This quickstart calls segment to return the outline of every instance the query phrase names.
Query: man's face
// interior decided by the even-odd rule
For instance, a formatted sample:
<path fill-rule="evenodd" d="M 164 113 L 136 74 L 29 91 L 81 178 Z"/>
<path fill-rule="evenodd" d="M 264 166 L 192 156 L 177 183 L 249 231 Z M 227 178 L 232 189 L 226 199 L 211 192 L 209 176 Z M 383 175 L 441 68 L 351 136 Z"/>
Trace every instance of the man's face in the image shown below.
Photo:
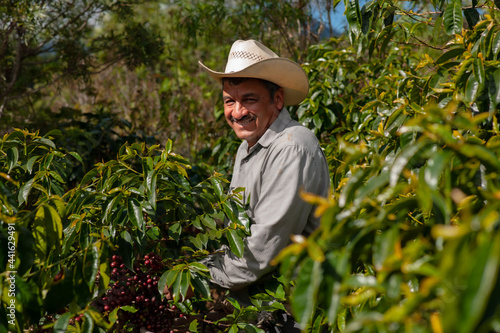
<path fill-rule="evenodd" d="M 267 129 L 278 116 L 284 104 L 284 98 L 283 89 L 280 89 L 276 92 L 274 100 L 271 100 L 269 93 L 262 82 L 256 79 L 248 79 L 235 86 L 227 82 L 224 83 L 223 92 L 224 111 L 226 119 L 228 123 L 240 139 L 246 140 L 251 148 L 257 142 Z"/>

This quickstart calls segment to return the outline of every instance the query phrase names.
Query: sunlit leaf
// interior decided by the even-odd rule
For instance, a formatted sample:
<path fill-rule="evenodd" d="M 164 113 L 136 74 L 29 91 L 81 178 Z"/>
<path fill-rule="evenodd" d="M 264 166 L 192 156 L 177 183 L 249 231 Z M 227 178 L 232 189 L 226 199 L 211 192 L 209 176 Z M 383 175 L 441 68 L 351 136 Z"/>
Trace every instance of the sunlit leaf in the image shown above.
<path fill-rule="evenodd" d="M 460 0 L 452 0 L 447 6 L 444 13 L 443 20 L 445 31 L 448 35 L 457 34 L 461 34 L 462 29 L 463 25 L 462 6 Z"/>
<path fill-rule="evenodd" d="M 128 215 L 134 226 L 138 228 L 141 232 L 145 232 L 145 222 L 142 210 L 141 205 L 137 199 L 133 198 L 129 198 L 128 203 Z"/>
<path fill-rule="evenodd" d="M 92 333 L 94 329 L 94 321 L 91 315 L 87 312 L 84 313 L 84 318 L 81 332 L 84 333 Z"/>
<path fill-rule="evenodd" d="M 438 185 L 438 182 L 442 174 L 443 169 L 446 167 L 446 164 L 450 155 L 448 151 L 438 151 L 428 160 L 425 169 L 425 181 L 430 189 L 436 189 Z"/>
<path fill-rule="evenodd" d="M 465 99 L 471 103 L 475 101 L 480 85 L 475 75 L 471 75 L 467 81 L 465 91 Z"/>
<path fill-rule="evenodd" d="M 422 149 L 425 145 L 419 142 L 417 144 L 410 146 L 398 155 L 398 156 L 395 160 L 391 169 L 390 176 L 390 186 L 394 186 L 396 185 L 403 170 L 407 165 L 410 159 Z"/>
<path fill-rule="evenodd" d="M 485 81 L 485 71 L 483 63 L 483 60 L 480 58 L 476 58 L 478 59 L 474 59 L 474 73 L 477 80 L 480 85 L 483 85 Z"/>
<path fill-rule="evenodd" d="M 33 182 L 34 182 L 34 178 L 33 178 L 28 181 L 20 188 L 18 197 L 19 205 L 21 205 L 28 200 L 28 196 L 32 188 Z"/>
<path fill-rule="evenodd" d="M 226 234 L 227 239 L 232 252 L 233 253 L 240 258 L 243 257 L 244 250 L 245 246 L 244 245 L 243 239 L 240 234 L 239 236 L 238 230 L 233 229 L 229 229 L 227 233 Z"/>
<path fill-rule="evenodd" d="M 373 260 L 376 270 L 382 270 L 386 261 L 394 253 L 397 240 L 398 240 L 399 230 L 398 226 L 395 226 L 387 230 L 383 230 L 375 236 L 375 240 L 373 246 Z"/>

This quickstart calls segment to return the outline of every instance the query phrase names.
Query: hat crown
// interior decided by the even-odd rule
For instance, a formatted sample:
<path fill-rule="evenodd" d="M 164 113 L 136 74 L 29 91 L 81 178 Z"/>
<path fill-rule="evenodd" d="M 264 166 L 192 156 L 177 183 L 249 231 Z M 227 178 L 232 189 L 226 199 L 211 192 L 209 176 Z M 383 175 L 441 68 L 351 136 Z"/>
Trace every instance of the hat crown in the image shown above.
<path fill-rule="evenodd" d="M 254 40 L 239 40 L 234 42 L 229 53 L 228 59 L 225 70 L 225 73 L 237 72 L 246 68 L 249 66 L 264 60 L 272 58 L 279 58 L 279 56 L 271 50 L 259 42 Z"/>
<path fill-rule="evenodd" d="M 307 75 L 303 68 L 297 63 L 291 60 L 281 57 L 259 42 L 254 40 L 237 40 L 233 44 L 229 52 L 228 58 L 224 72 L 219 72 L 209 68 L 199 61 L 200 66 L 214 79 L 221 83 L 224 78 L 251 78 L 265 80 L 274 83 L 283 89 L 284 93 L 284 101 L 286 106 L 299 104 L 308 94 L 309 86 Z"/>

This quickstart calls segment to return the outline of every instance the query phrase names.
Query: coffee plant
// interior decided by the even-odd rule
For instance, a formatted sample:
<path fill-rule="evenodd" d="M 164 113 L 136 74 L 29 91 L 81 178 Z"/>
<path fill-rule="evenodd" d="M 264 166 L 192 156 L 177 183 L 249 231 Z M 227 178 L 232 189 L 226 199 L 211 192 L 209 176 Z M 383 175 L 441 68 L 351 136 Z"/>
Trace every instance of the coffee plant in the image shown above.
<path fill-rule="evenodd" d="M 1 322 L 4 328 L 29 329 L 52 329 L 57 331 L 136 330 L 143 326 L 168 331 L 186 331 L 185 323 L 177 323 L 175 319 L 197 314 L 197 320 L 186 324 L 218 326 L 212 322 L 204 322 L 205 303 L 211 299 L 207 268 L 199 261 L 226 243 L 238 256 L 243 252 L 243 237 L 247 234 L 249 225 L 237 192 L 231 195 L 225 195 L 225 179 L 214 171 L 208 179 L 196 184 L 190 183 L 190 165 L 184 158 L 172 152 L 172 142 L 168 141 L 164 148 L 142 144 L 123 145 L 116 160 L 99 163 L 84 176 L 76 187 L 66 188 L 72 166 L 82 161 L 79 155 L 55 146 L 53 139 L 57 132 L 44 135 L 15 129 L 1 140 L 1 192 L 2 248 L 7 249 L 9 244 L 15 244 L 15 251 L 2 251 L 0 259 L 2 266 L 2 313 Z M 10 301 L 8 290 L 10 276 L 15 276 L 15 320 L 7 322 L 6 311 Z M 180 303 L 189 285 L 195 290 L 196 296 L 192 301 Z M 166 281 L 173 287 L 173 300 L 167 301 L 162 295 Z M 226 228 L 222 223 L 226 218 L 229 222 Z"/>
<path fill-rule="evenodd" d="M 464 7 L 457 1 L 432 2 L 433 9 L 442 13 L 437 19 L 427 12 L 415 13 L 406 6 L 375 0 L 360 8 L 358 1 L 348 1 L 346 10 L 352 47 L 344 47 L 336 40 L 312 47 L 305 68 L 311 79 L 311 95 L 293 112 L 296 118 L 314 130 L 322 139 L 332 175 L 333 192 L 330 198 L 317 198 L 304 194 L 304 198 L 318 205 L 317 214 L 322 216 L 322 226 L 308 239 L 298 237 L 275 261 L 280 264 L 295 316 L 307 331 L 320 332 L 327 326 L 329 330 L 344 332 L 500 332 L 499 274 L 500 262 L 498 255 L 499 227 L 498 203 L 500 162 L 498 112 L 500 108 L 500 34 L 497 7 L 491 2 Z M 429 9 L 430 4 L 414 2 L 412 8 Z M 432 24 L 431 34 L 418 32 Z M 490 15 L 478 15 L 488 8 Z M 465 18 L 469 29 L 462 29 Z M 428 20 L 415 19 L 428 15 Z"/>

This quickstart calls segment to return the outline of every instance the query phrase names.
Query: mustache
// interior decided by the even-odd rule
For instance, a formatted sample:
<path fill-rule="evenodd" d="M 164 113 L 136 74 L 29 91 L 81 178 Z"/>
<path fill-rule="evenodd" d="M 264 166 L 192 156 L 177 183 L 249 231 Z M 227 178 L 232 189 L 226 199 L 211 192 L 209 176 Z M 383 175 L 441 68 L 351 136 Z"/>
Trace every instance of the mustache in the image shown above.
<path fill-rule="evenodd" d="M 247 115 L 246 115 L 242 117 L 237 119 L 233 117 L 230 118 L 231 122 L 237 122 L 248 121 L 252 120 L 256 118 L 254 115 L 249 114 Z"/>

